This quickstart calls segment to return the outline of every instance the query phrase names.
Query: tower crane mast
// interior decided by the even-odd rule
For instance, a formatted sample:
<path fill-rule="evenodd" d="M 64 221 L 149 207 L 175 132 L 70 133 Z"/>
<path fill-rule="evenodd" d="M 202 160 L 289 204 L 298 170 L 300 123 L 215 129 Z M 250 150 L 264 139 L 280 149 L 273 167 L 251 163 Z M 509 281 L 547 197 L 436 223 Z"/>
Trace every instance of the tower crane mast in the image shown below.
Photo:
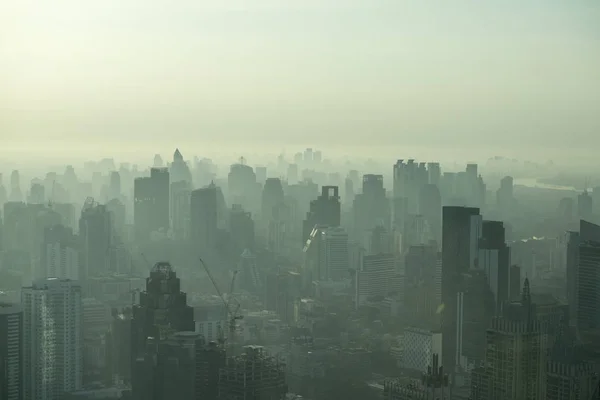
<path fill-rule="evenodd" d="M 229 337 L 228 337 L 230 346 L 235 346 L 236 321 L 244 318 L 239 313 L 240 306 L 239 302 L 233 311 L 231 307 L 231 302 L 233 298 L 233 291 L 238 270 L 234 271 L 230 285 L 230 291 L 226 300 L 224 296 L 206 264 L 200 257 L 199 260 L 207 274 L 216 291 L 218 296 L 224 304 L 225 310 L 225 315 L 228 321 Z M 222 329 L 219 333 L 219 342 L 224 343 L 224 341 Z"/>

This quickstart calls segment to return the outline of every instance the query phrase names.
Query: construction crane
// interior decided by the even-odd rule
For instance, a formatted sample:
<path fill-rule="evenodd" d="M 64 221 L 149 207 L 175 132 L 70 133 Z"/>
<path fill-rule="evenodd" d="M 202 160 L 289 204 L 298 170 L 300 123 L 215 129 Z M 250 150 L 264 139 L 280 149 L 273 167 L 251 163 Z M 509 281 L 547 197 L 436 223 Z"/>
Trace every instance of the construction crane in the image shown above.
<path fill-rule="evenodd" d="M 205 270 L 215 289 L 218 295 L 225 307 L 225 314 L 228 321 L 229 335 L 229 343 L 232 348 L 235 344 L 235 336 L 237 328 L 236 325 L 236 321 L 243 319 L 243 316 L 239 314 L 240 304 L 236 302 L 237 304 L 236 308 L 233 311 L 231 307 L 231 302 L 233 298 L 232 294 L 238 270 L 234 271 L 231 281 L 230 288 L 230 292 L 228 295 L 228 299 L 225 299 L 210 271 L 201 257 L 199 260 Z M 222 330 L 219 330 L 219 341 L 222 345 L 225 341 Z"/>

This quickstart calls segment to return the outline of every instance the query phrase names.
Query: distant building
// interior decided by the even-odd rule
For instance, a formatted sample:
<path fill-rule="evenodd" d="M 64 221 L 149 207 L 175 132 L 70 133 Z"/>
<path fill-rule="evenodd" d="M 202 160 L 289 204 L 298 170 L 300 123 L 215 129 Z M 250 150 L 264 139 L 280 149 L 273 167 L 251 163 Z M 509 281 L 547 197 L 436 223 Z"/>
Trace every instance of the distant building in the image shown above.
<path fill-rule="evenodd" d="M 148 241 L 151 233 L 157 231 L 161 230 L 165 232 L 170 228 L 170 209 L 169 205 L 170 191 L 170 182 L 168 169 L 164 168 L 152 168 L 150 177 L 146 177 L 136 178 L 134 182 L 134 223 L 137 240 Z"/>
<path fill-rule="evenodd" d="M 303 229 L 302 244 L 304 245 L 316 225 L 332 227 L 339 227 L 341 220 L 341 208 L 338 190 L 338 186 L 323 186 L 321 194 L 317 199 L 310 202 L 310 209 L 307 214 L 303 224 Z"/>
<path fill-rule="evenodd" d="M 80 252 L 77 237 L 73 234 L 72 230 L 61 225 L 56 226 L 45 229 L 41 255 L 40 259 L 41 267 L 41 272 L 37 274 L 39 278 L 54 278 L 78 280 L 80 275 L 80 269 L 79 256 Z"/>
<path fill-rule="evenodd" d="M 110 268 L 109 256 L 110 254 L 109 250 L 113 244 L 114 240 L 113 220 L 105 205 L 101 205 L 91 201 L 84 206 L 82 211 L 79 223 L 79 234 L 81 242 L 81 257 L 82 272 L 79 279 L 85 280 L 90 277 L 106 275 Z"/>
<path fill-rule="evenodd" d="M 393 253 L 384 254 L 372 255 L 363 257 L 361 270 L 356 272 L 356 303 L 357 307 L 366 304 L 368 300 L 379 297 L 383 298 L 393 293 L 404 291 L 402 279 L 396 271 L 396 260 Z"/>
<path fill-rule="evenodd" d="M 191 192 L 190 215 L 190 236 L 191 242 L 195 247 L 205 251 L 214 249 L 216 244 L 218 224 L 218 213 L 217 188 L 213 183 L 207 187 L 195 190 Z"/>

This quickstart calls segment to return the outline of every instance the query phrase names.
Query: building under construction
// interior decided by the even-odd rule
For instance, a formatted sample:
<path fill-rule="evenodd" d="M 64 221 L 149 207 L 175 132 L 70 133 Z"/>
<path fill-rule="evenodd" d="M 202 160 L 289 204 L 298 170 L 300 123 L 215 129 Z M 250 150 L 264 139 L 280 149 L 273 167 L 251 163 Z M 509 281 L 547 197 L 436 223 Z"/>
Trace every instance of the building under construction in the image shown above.
<path fill-rule="evenodd" d="M 269 355 L 262 346 L 245 346 L 243 354 L 236 357 L 231 357 L 228 359 L 225 367 L 221 369 L 219 379 L 219 400 L 281 400 L 285 398 L 287 391 L 287 387 L 285 380 L 284 365 Z"/>

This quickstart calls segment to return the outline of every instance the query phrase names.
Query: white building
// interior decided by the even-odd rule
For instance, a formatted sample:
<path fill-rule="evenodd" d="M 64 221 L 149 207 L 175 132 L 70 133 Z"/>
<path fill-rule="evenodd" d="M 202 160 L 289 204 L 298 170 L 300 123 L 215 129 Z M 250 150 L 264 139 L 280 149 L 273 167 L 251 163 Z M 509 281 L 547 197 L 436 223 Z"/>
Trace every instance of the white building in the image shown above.
<path fill-rule="evenodd" d="M 24 398 L 36 400 L 60 400 L 64 393 L 80 390 L 82 385 L 83 363 L 83 336 L 82 332 L 83 318 L 81 287 L 76 281 L 51 278 L 36 281 L 31 287 L 22 288 L 22 296 L 24 343 Z"/>
<path fill-rule="evenodd" d="M 426 372 L 427 367 L 431 365 L 432 355 L 437 354 L 441 356 L 442 352 L 442 333 L 413 327 L 405 328 L 403 340 L 403 358 L 402 367 L 413 371 Z"/>

